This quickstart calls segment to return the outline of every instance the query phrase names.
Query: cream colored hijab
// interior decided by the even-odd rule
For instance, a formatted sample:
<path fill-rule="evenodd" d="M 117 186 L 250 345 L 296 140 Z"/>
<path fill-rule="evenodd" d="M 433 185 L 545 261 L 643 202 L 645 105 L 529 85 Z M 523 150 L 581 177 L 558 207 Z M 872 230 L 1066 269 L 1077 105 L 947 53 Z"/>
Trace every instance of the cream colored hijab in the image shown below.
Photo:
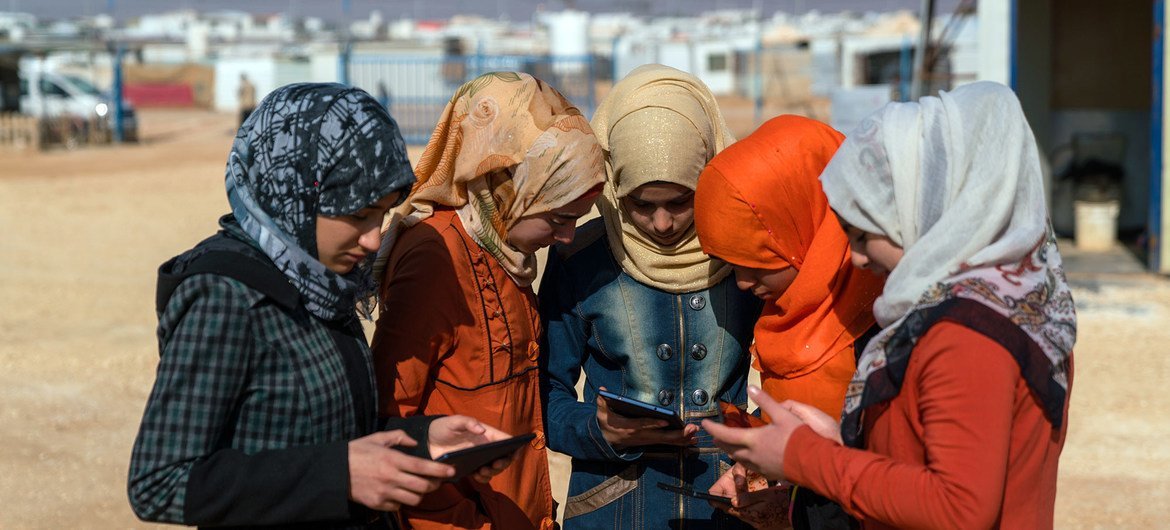
<path fill-rule="evenodd" d="M 1054 426 L 1060 426 L 1067 398 L 1069 361 L 1076 338 L 1075 306 L 1047 216 L 1038 147 L 1018 100 L 1010 88 L 984 80 L 908 103 L 888 103 L 852 131 L 820 177 L 828 202 L 842 220 L 866 232 L 884 235 L 906 251 L 889 275 L 883 291 L 874 304 L 874 316 L 884 329 L 865 346 L 846 396 L 842 432 L 847 442 L 859 440 L 861 410 L 897 395 L 908 363 L 899 350 L 902 344 L 912 344 L 926 329 L 914 315 L 957 298 L 975 301 L 1007 318 L 1029 338 L 1012 347 L 1024 377 Z"/>
<path fill-rule="evenodd" d="M 641 283 L 672 293 L 691 292 L 709 288 L 731 273 L 731 266 L 703 253 L 693 224 L 679 242 L 669 247 L 661 246 L 637 228 L 620 204 L 619 200 L 641 185 L 658 181 L 672 183 L 694 190 L 701 172 L 711 158 L 734 141 L 708 88 L 696 76 L 662 65 L 652 64 L 638 67 L 616 85 L 597 109 L 591 125 L 606 156 L 607 183 L 598 202 L 614 257 L 626 273 Z"/>

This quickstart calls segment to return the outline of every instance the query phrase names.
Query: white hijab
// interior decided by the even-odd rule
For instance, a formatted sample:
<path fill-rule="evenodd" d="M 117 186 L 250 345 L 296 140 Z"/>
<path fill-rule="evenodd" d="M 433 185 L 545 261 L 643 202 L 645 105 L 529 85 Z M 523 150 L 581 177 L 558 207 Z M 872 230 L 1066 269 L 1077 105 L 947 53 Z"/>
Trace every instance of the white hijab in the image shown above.
<path fill-rule="evenodd" d="M 895 395 L 861 397 L 872 375 L 887 369 L 887 343 L 910 314 L 956 297 L 976 301 L 1006 317 L 1024 331 L 1048 362 L 1034 368 L 1045 373 L 1025 375 L 1033 389 L 1046 400 L 1046 413 L 1058 425 L 1068 387 L 1066 367 L 1075 339 L 1075 310 L 1047 217 L 1038 148 L 1015 94 L 1007 87 L 991 82 L 978 82 L 913 103 L 890 103 L 861 123 L 848 137 L 820 177 L 832 209 L 848 224 L 867 232 L 884 235 L 905 250 L 905 255 L 890 274 L 880 297 L 875 301 L 874 314 L 883 331 L 867 345 L 846 398 L 846 415 Z M 1041 381 L 1056 383 L 1059 396 L 1046 397 L 1055 390 Z"/>

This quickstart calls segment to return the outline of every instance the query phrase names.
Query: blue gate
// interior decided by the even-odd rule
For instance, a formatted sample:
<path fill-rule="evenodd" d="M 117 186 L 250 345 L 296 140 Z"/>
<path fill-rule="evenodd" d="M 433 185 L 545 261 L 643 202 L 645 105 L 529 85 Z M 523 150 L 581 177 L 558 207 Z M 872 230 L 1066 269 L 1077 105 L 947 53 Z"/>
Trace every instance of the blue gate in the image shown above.
<path fill-rule="evenodd" d="M 381 100 L 398 123 L 407 144 L 426 144 L 445 106 L 458 87 L 481 74 L 493 71 L 515 71 L 528 73 L 552 85 L 589 118 L 595 107 L 595 80 L 594 63 L 591 57 L 562 57 L 519 55 L 483 55 L 416 57 L 384 55 L 353 54 L 347 59 L 343 54 L 339 68 L 341 81 L 364 89 Z"/>

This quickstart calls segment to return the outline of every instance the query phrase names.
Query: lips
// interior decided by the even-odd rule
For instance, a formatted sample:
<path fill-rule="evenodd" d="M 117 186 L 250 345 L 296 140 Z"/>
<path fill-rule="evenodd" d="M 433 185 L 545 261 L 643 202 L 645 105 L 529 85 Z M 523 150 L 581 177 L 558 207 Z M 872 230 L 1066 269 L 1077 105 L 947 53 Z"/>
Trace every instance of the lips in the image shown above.
<path fill-rule="evenodd" d="M 663 244 L 673 244 L 676 240 L 679 234 L 677 232 L 667 235 L 654 234 L 654 238 L 658 243 Z"/>

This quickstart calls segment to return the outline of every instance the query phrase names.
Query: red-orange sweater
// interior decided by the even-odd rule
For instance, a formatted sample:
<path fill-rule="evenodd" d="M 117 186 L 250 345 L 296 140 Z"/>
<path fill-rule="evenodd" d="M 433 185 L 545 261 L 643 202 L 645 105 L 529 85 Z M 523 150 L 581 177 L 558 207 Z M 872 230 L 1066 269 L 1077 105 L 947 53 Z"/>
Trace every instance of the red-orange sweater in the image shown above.
<path fill-rule="evenodd" d="M 819 436 L 806 426 L 795 431 L 786 448 L 784 471 L 789 480 L 808 487 L 840 503 L 849 512 L 863 521 L 864 528 L 995 528 L 1052 529 L 1058 464 L 1067 428 L 1067 402 L 1061 429 L 1054 430 L 1027 386 L 1013 357 L 998 343 L 957 323 L 942 321 L 931 328 L 914 347 L 899 396 L 865 411 L 866 451 L 848 448 Z"/>

